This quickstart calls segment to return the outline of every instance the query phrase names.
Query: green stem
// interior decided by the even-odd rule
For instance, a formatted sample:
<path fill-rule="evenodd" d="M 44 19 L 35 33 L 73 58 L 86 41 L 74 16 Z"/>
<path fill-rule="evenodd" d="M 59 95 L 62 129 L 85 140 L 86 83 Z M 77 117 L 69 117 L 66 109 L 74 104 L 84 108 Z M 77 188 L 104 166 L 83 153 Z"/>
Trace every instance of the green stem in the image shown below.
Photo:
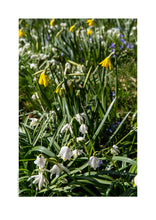
<path fill-rule="evenodd" d="M 118 142 L 115 144 L 117 145 L 121 142 L 129 135 L 131 134 L 129 133 L 131 133 L 136 130 L 132 130 L 126 135 Z"/>
<path fill-rule="evenodd" d="M 117 61 L 117 57 L 115 57 L 115 61 L 116 71 L 116 79 L 115 92 L 116 98 L 115 111 L 116 116 L 117 116 L 117 112 L 118 100 L 118 70 Z"/>
<path fill-rule="evenodd" d="M 95 152 L 95 150 L 92 142 L 90 138 L 88 133 L 87 132 L 87 136 L 89 140 L 91 147 L 90 151 L 89 156 L 90 157 L 92 153 L 92 151 Z"/>

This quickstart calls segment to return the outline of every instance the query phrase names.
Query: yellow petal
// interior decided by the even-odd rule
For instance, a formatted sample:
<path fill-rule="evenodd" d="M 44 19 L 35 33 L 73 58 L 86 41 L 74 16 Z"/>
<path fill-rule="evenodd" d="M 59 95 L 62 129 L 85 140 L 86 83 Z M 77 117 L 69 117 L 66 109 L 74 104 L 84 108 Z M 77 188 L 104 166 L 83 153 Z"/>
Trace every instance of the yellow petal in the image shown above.
<path fill-rule="evenodd" d="M 55 92 L 58 93 L 59 93 L 59 92 L 61 88 L 62 87 L 58 87 Z"/>
<path fill-rule="evenodd" d="M 87 33 L 87 35 L 91 35 L 92 33 L 91 29 L 89 29 Z"/>
<path fill-rule="evenodd" d="M 101 65 L 106 68 L 108 68 L 108 66 L 110 71 L 111 69 L 111 62 L 110 57 L 106 57 L 103 61 L 99 63 Z"/>
<path fill-rule="evenodd" d="M 70 27 L 70 32 L 72 32 L 74 28 L 74 25 Z"/>
<path fill-rule="evenodd" d="M 43 72 L 40 76 L 38 83 L 41 85 L 43 85 L 44 84 L 43 79 Z"/>
<path fill-rule="evenodd" d="M 47 87 L 48 86 L 49 78 L 46 74 L 43 79 L 44 83 L 44 87 Z"/>
<path fill-rule="evenodd" d="M 94 26 L 95 24 L 94 20 L 89 19 L 85 22 L 90 26 Z"/>
<path fill-rule="evenodd" d="M 53 19 L 50 21 L 50 25 L 53 26 L 55 22 L 55 19 Z"/>
<path fill-rule="evenodd" d="M 46 87 L 48 86 L 49 78 L 46 74 L 45 76 L 45 73 L 42 73 L 40 76 L 38 83 L 41 85 L 45 85 L 43 86 Z"/>

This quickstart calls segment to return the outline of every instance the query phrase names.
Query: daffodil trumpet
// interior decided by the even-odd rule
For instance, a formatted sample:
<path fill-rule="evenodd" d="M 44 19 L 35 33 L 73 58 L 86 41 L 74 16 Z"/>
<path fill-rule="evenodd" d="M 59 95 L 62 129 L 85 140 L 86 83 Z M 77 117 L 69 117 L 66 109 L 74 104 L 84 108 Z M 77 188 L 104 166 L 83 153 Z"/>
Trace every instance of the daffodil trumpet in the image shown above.
<path fill-rule="evenodd" d="M 98 64 L 102 65 L 102 67 L 109 68 L 110 71 L 111 69 L 111 57 L 114 53 L 113 51 L 111 54 Z"/>
<path fill-rule="evenodd" d="M 41 72 L 41 75 L 40 75 L 38 83 L 41 85 L 44 85 L 44 87 L 47 87 L 49 82 L 49 78 L 48 75 L 45 74 L 45 70 L 42 74 Z"/>
<path fill-rule="evenodd" d="M 74 25 L 70 27 L 70 32 L 72 32 L 77 24 L 76 22 Z"/>
<path fill-rule="evenodd" d="M 90 26 L 95 26 L 95 22 L 94 19 L 89 19 L 85 22 Z"/>

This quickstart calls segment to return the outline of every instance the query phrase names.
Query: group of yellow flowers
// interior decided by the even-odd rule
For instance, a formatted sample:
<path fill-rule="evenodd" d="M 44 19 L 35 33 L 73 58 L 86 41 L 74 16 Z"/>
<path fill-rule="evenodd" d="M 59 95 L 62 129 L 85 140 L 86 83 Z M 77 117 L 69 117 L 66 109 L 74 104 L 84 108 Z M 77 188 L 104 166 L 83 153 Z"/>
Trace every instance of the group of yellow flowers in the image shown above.
<path fill-rule="evenodd" d="M 44 73 L 40 73 L 42 74 L 40 75 L 38 83 L 41 85 L 44 85 L 44 87 L 47 87 L 49 82 L 49 78 L 48 75 L 47 75 L 43 72 Z M 107 57 L 101 62 L 99 63 L 102 67 L 109 68 L 110 71 L 111 69 L 111 57 L 110 59 L 111 56 L 111 55 Z M 57 94 L 59 90 L 57 88 L 56 92 Z"/>
<path fill-rule="evenodd" d="M 47 75 L 43 72 L 42 72 L 39 78 L 38 84 L 39 83 L 40 85 L 44 85 L 44 87 L 47 87 L 50 80 L 49 79 L 48 75 Z M 105 58 L 102 62 L 99 63 L 102 67 L 109 68 L 110 71 L 111 69 L 111 56 L 112 54 L 109 55 L 109 56 Z M 91 35 L 92 32 L 91 29 L 94 25 L 95 27 L 95 23 L 94 19 L 88 19 L 86 22 L 90 28 L 88 30 L 87 35 Z M 20 28 L 19 33 L 19 37 L 23 37 L 26 36 L 26 33 L 22 30 Z M 70 30 L 71 33 L 74 29 L 77 23 L 76 23 L 72 26 L 71 26 L 69 30 Z M 55 21 L 54 17 L 52 20 L 51 18 L 50 25 L 53 26 L 55 22 Z"/>
<path fill-rule="evenodd" d="M 94 25 L 95 27 L 95 23 L 94 19 L 88 19 L 86 22 L 89 26 L 90 27 L 87 32 L 87 35 L 91 35 L 92 33 L 91 29 Z M 69 32 L 73 32 L 74 28 L 76 27 L 77 23 L 75 23 L 75 24 L 71 26 L 69 30 L 71 31 Z M 51 19 L 50 24 L 50 26 L 53 26 L 55 23 L 55 19 L 53 19 L 55 18 Z"/>
<path fill-rule="evenodd" d="M 94 19 L 88 19 L 86 22 L 90 27 L 87 32 L 87 35 L 91 35 L 92 34 L 91 27 L 95 26 L 95 22 Z M 69 30 L 70 30 L 71 33 L 74 29 L 77 23 L 76 23 L 72 26 L 71 26 Z"/>

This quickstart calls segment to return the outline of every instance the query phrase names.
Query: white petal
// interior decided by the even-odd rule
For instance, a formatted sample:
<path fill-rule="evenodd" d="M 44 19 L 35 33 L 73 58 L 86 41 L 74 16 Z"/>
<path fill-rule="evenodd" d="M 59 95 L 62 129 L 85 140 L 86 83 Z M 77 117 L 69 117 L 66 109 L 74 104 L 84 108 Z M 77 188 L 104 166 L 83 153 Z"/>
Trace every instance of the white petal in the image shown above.
<path fill-rule="evenodd" d="M 27 181 L 28 181 L 33 178 L 37 177 L 39 175 L 35 175 L 30 177 L 29 177 Z"/>
<path fill-rule="evenodd" d="M 58 166 L 64 170 L 68 173 L 70 172 L 64 165 L 59 163 Z"/>
<path fill-rule="evenodd" d="M 41 174 L 38 187 L 39 187 L 39 190 L 41 190 L 41 188 L 44 182 L 45 178 L 43 174 Z"/>
<path fill-rule="evenodd" d="M 60 174 L 60 169 L 58 169 L 56 173 L 56 177 L 58 177 Z"/>

